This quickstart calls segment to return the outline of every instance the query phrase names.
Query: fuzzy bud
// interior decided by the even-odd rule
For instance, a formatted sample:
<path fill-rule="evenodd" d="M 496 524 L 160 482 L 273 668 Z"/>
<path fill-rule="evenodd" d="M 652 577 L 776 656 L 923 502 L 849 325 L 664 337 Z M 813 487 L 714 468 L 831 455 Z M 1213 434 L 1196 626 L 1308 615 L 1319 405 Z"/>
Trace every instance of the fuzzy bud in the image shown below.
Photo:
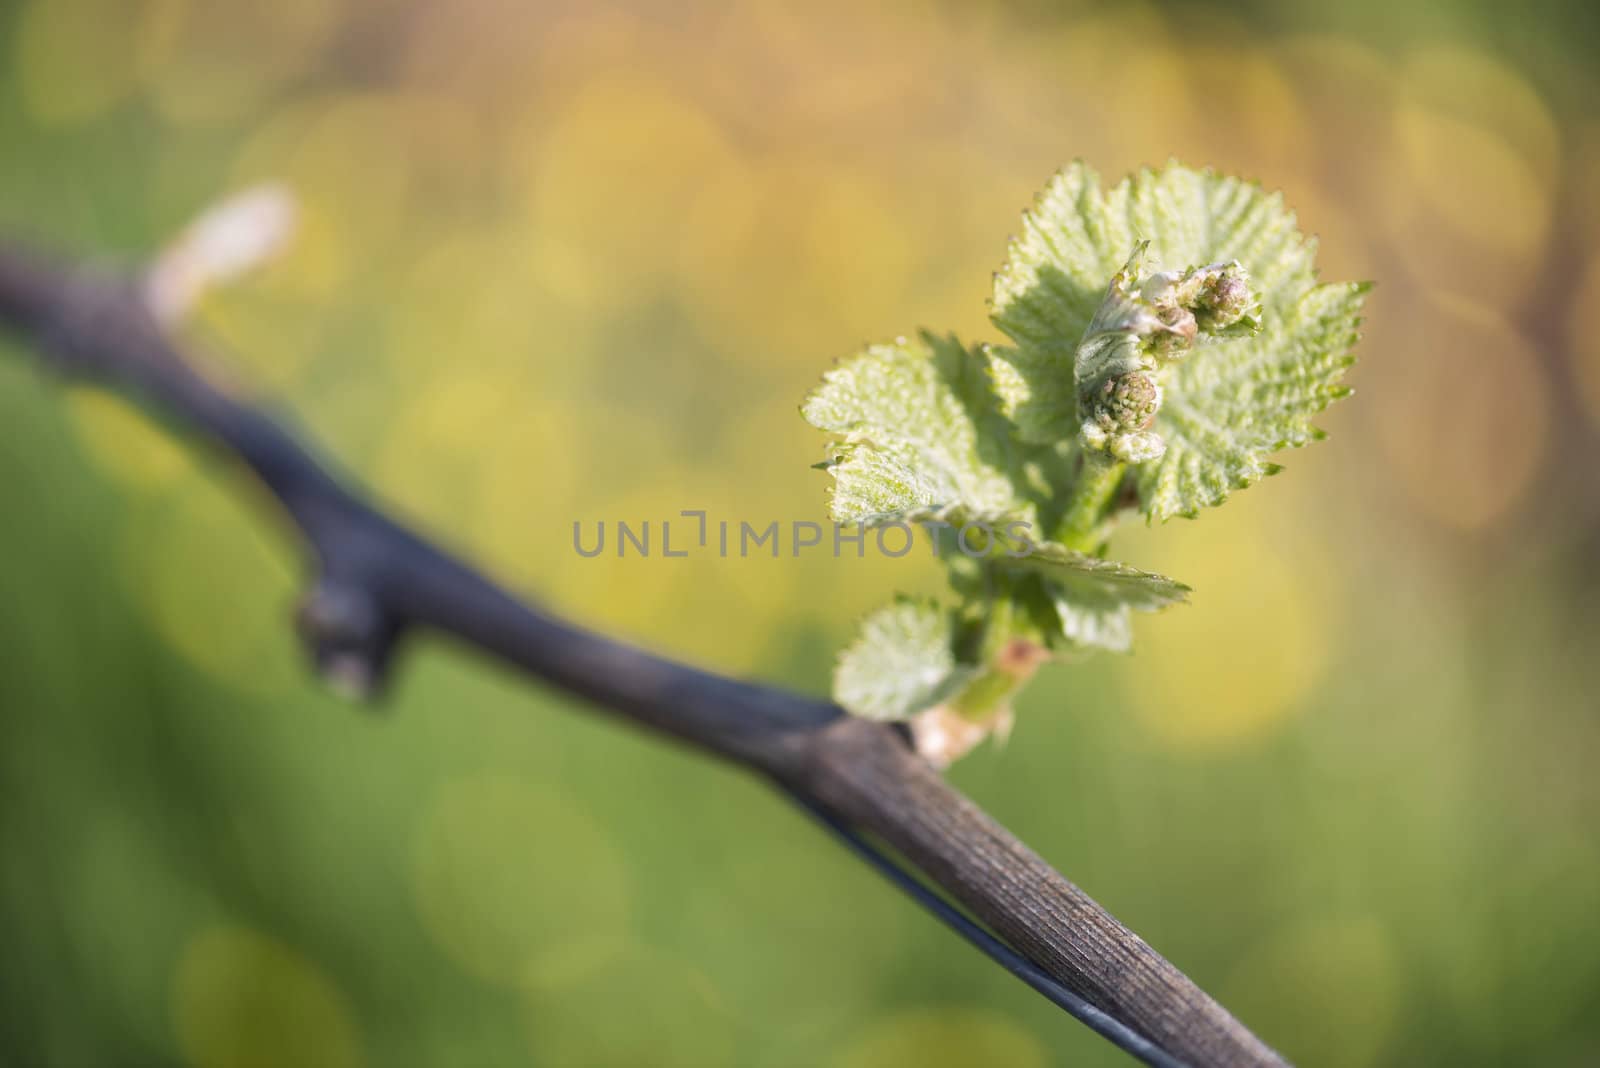
<path fill-rule="evenodd" d="M 1208 331 L 1216 331 L 1233 325 L 1245 317 L 1255 303 L 1255 296 L 1245 271 L 1235 262 L 1223 267 L 1207 280 L 1196 301 L 1196 310 Z"/>
<path fill-rule="evenodd" d="M 1096 421 L 1108 434 L 1147 429 L 1153 421 L 1162 399 L 1162 391 L 1150 374 L 1142 372 L 1132 372 L 1107 380 L 1101 388 L 1094 414 Z"/>
<path fill-rule="evenodd" d="M 1147 343 L 1150 353 L 1160 360 L 1169 361 L 1178 359 L 1192 347 L 1199 328 L 1195 315 L 1185 307 L 1170 304 L 1158 307 L 1156 314 L 1161 326 L 1148 335 Z"/>

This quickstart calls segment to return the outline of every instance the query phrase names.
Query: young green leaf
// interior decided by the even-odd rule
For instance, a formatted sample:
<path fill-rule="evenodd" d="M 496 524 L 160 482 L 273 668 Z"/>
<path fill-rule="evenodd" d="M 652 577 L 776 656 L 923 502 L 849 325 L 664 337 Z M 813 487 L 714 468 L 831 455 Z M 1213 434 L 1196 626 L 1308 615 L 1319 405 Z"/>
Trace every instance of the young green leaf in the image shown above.
<path fill-rule="evenodd" d="M 1006 567 L 1036 573 L 1043 581 L 1043 590 L 1057 616 L 1058 633 L 1047 635 L 1054 645 L 1064 642 L 1069 648 L 1093 647 L 1124 653 L 1132 646 L 1131 612 L 1153 612 L 1186 601 L 1191 588 L 1172 579 L 1123 564 L 1080 553 L 1052 543 L 1036 544 L 1029 556 L 1006 561 Z"/>
<path fill-rule="evenodd" d="M 1147 262 L 1173 274 L 1145 278 L 1144 297 L 1163 279 L 1175 286 L 1236 265 L 1260 302 L 1242 315 L 1256 333 L 1242 337 L 1233 327 L 1205 337 L 1212 293 L 1190 308 L 1197 319 L 1186 324 L 1210 343 L 1198 344 L 1161 375 L 1159 405 L 1147 430 L 1161 445 L 1142 438 L 1112 452 L 1139 465 L 1135 481 L 1141 506 L 1152 520 L 1193 514 L 1277 469 L 1265 459 L 1271 452 L 1316 438 L 1310 419 L 1347 390 L 1339 385 L 1359 323 L 1361 285 L 1318 286 L 1313 268 L 1314 242 L 1303 239 L 1281 197 L 1253 184 L 1172 164 L 1160 172 L 1144 171 L 1103 192 L 1092 169 L 1080 163 L 1057 175 L 1027 215 L 995 284 L 991 317 L 1016 345 L 990 348 L 991 371 L 1003 406 L 1027 440 L 1060 439 L 1078 431 L 1087 416 L 1074 377 L 1077 355 L 1091 322 L 1108 298 L 1106 283 L 1142 243 L 1148 242 Z M 1137 389 L 1125 401 L 1130 405 L 1147 398 Z"/>
<path fill-rule="evenodd" d="M 863 620 L 857 639 L 842 653 L 835 672 L 833 692 L 836 702 L 855 715 L 878 720 L 902 720 L 957 695 L 973 677 L 974 668 L 958 664 L 953 648 L 953 623 L 950 613 L 931 600 L 901 597 Z"/>
<path fill-rule="evenodd" d="M 1357 340 L 1365 283 L 1321 284 L 1303 292 L 1293 305 L 1268 312 L 1260 335 L 1209 346 L 1173 369 L 1153 428 L 1167 443 L 1167 452 L 1159 461 L 1141 466 L 1135 477 L 1142 508 L 1152 519 L 1162 520 L 1175 515 L 1195 516 L 1200 508 L 1221 504 L 1233 489 L 1241 489 L 1280 469 L 1266 458 L 1283 447 L 1300 447 L 1323 436 L 1310 420 L 1331 403 L 1351 392 L 1339 380 L 1354 360 L 1351 350 Z"/>
<path fill-rule="evenodd" d="M 830 370 L 802 407 L 802 416 L 815 427 L 837 435 L 830 445 L 833 460 L 825 467 L 834 478 L 830 509 L 836 522 L 872 524 L 959 511 L 965 516 L 995 518 L 1026 512 L 1011 478 L 1018 461 L 1008 427 L 1000 412 L 981 358 L 953 338 L 926 335 L 871 347 Z"/>

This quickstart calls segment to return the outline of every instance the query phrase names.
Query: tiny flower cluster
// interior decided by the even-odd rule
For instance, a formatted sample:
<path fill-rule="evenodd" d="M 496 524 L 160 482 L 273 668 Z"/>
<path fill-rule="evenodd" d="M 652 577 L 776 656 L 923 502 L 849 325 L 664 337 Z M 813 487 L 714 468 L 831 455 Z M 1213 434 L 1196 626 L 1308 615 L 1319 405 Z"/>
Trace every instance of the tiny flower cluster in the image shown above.
<path fill-rule="evenodd" d="M 1079 350 L 1076 365 L 1080 413 L 1084 416 L 1079 438 L 1086 448 L 1132 463 L 1161 458 L 1166 442 L 1151 430 L 1163 401 L 1163 373 L 1193 348 L 1198 340 L 1254 333 L 1260 326 L 1260 304 L 1244 268 L 1236 261 L 1151 274 L 1140 283 L 1137 273 L 1147 246 L 1140 246 L 1123 270 L 1114 277 Z"/>

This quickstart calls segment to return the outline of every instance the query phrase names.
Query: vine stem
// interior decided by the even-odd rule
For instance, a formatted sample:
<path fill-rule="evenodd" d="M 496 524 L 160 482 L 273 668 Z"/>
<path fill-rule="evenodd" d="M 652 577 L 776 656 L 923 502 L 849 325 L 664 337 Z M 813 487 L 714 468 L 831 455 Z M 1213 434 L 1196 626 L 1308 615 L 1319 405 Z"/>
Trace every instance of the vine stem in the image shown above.
<path fill-rule="evenodd" d="M 841 838 L 931 909 L 930 899 L 909 889 L 915 877 L 862 840 L 863 833 L 884 843 L 983 923 L 993 936 L 948 909 L 933 912 L 996 959 L 1128 1052 L 1154 1065 L 1284 1065 L 1284 1061 L 1165 959 L 941 778 L 890 725 L 848 717 L 830 703 L 704 672 L 582 630 L 530 606 L 365 501 L 333 476 L 279 423 L 213 384 L 152 313 L 145 277 L 70 264 L 0 239 L 0 323 L 39 351 L 49 366 L 131 393 L 258 479 L 301 535 L 315 579 L 298 615 L 301 635 L 322 675 L 359 695 L 381 688 L 401 638 L 414 631 L 441 633 L 624 719 L 700 747 L 766 777 L 841 832 Z"/>
<path fill-rule="evenodd" d="M 1084 452 L 1078 476 L 1067 498 L 1067 504 L 1053 539 L 1066 547 L 1080 552 L 1091 553 L 1098 551 L 1105 540 L 1105 523 L 1127 469 L 1127 464 L 1112 458 L 1097 450 Z"/>

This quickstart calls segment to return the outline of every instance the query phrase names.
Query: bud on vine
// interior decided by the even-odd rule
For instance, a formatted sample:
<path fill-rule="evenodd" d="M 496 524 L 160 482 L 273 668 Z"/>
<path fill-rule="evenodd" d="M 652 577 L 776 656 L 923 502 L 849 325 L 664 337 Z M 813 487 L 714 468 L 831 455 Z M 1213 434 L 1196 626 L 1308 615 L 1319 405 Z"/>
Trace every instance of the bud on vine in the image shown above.
<path fill-rule="evenodd" d="M 1148 336 L 1148 344 L 1152 355 L 1161 360 L 1168 361 L 1176 360 L 1191 348 L 1199 330 L 1196 315 L 1187 308 L 1176 305 L 1158 306 L 1156 314 L 1161 326 Z"/>
<path fill-rule="evenodd" d="M 1106 380 L 1100 391 L 1100 397 L 1092 415 L 1098 425 L 1109 434 L 1148 429 L 1161 405 L 1162 391 L 1151 375 L 1143 372 L 1133 372 Z"/>
<path fill-rule="evenodd" d="M 1207 279 L 1195 302 L 1195 313 L 1201 324 L 1209 333 L 1222 330 L 1241 322 L 1256 304 L 1256 298 L 1243 267 L 1235 262 L 1223 266 Z"/>
<path fill-rule="evenodd" d="M 1280 198 L 1241 180 L 1173 165 L 1103 189 L 1094 171 L 1080 162 L 1060 173 L 1037 201 L 995 281 L 990 317 L 1012 344 L 972 347 L 934 334 L 871 347 L 830 371 L 802 409 L 807 421 L 833 436 L 831 512 L 840 521 L 883 527 L 912 516 L 1025 517 L 1046 527 L 1019 555 L 997 539 L 983 555 L 940 551 L 959 604 L 903 598 L 868 618 L 834 673 L 834 697 L 854 715 L 902 723 L 920 753 L 939 767 L 1010 727 L 1013 698 L 1041 662 L 1090 648 L 1128 650 L 1132 615 L 1183 601 L 1183 585 L 1106 559 L 1105 544 L 1125 513 L 1138 509 L 1153 521 L 1195 515 L 1268 472 L 1273 448 L 1313 437 L 1312 417 L 1347 391 L 1339 384 L 1358 326 L 1364 285 L 1318 283 L 1311 252 Z M 1136 233 L 1130 255 L 1108 278 L 1107 237 Z"/>

